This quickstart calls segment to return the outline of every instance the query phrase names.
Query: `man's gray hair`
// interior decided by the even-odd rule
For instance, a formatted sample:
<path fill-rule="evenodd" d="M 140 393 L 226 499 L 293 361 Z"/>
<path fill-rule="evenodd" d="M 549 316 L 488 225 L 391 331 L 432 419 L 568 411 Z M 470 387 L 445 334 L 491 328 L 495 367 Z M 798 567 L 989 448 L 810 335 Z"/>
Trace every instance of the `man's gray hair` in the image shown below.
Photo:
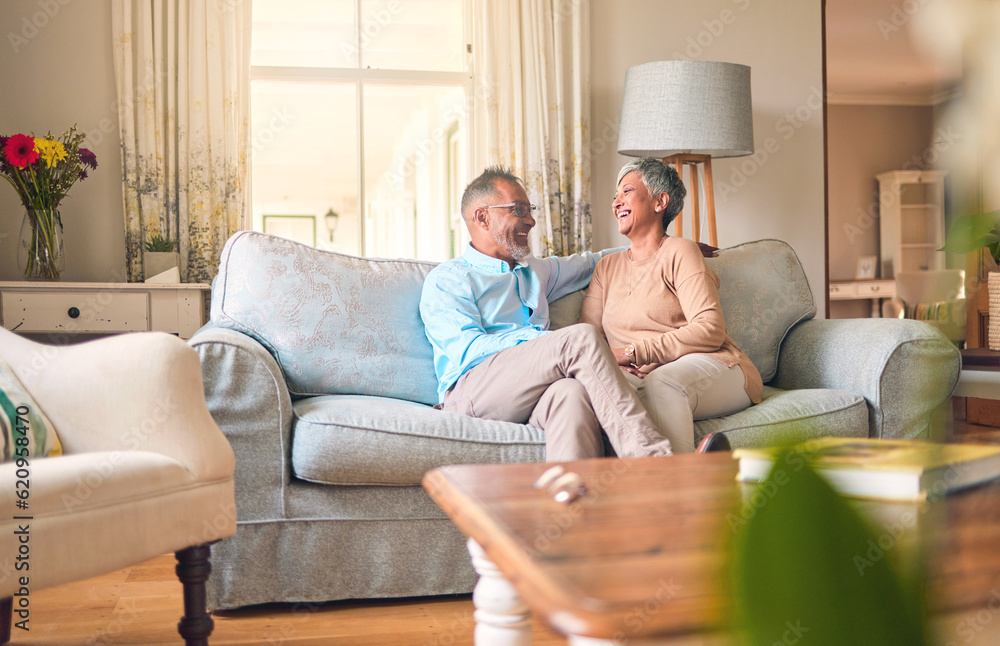
<path fill-rule="evenodd" d="M 625 164 L 619 172 L 616 187 L 626 175 L 633 171 L 638 171 L 643 182 L 651 197 L 654 198 L 661 193 L 667 193 L 669 198 L 668 204 L 662 217 L 665 230 L 682 210 L 687 191 L 681 179 L 676 170 L 659 159 L 650 157 L 634 159 Z"/>
<path fill-rule="evenodd" d="M 464 218 L 472 217 L 466 211 L 474 204 L 484 199 L 494 196 L 496 192 L 494 184 L 497 180 L 516 185 L 523 185 L 521 179 L 515 175 L 511 169 L 497 165 L 487 167 L 480 175 L 468 184 L 463 194 L 461 205 L 461 211 Z"/>

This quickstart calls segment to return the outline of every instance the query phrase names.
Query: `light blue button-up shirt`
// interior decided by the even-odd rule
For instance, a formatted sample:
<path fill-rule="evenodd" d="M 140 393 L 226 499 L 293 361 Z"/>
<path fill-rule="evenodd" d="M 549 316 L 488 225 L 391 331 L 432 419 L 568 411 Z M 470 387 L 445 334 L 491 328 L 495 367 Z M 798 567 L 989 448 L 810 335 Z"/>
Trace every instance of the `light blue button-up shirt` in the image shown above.
<path fill-rule="evenodd" d="M 565 257 L 538 258 L 530 256 L 518 262 L 512 271 L 506 262 L 483 254 L 469 244 L 463 256 L 445 262 L 433 269 L 424 281 L 419 309 L 427 337 L 432 345 L 438 385 L 439 402 L 443 402 L 445 394 L 464 373 L 497 352 L 545 334 L 549 324 L 548 303 L 587 286 L 599 258 L 613 250 L 606 250 L 598 253 L 586 252 Z"/>

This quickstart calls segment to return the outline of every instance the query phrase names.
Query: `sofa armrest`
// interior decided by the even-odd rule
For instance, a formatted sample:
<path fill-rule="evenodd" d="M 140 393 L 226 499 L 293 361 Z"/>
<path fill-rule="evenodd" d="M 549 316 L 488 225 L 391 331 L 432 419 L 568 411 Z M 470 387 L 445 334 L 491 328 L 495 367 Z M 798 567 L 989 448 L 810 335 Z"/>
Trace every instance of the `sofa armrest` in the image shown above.
<path fill-rule="evenodd" d="M 937 330 L 923 322 L 903 319 L 869 319 L 817 320 L 804 321 L 792 329 L 782 344 L 778 361 L 778 370 L 770 385 L 783 389 L 826 388 L 849 391 L 864 396 L 869 408 L 869 436 L 877 438 L 912 438 L 928 435 L 932 413 L 950 397 L 956 386 L 961 366 L 959 350 Z"/>
<path fill-rule="evenodd" d="M 291 480 L 291 432 L 292 408 L 290 395 L 280 368 L 270 353 L 259 343 L 247 335 L 232 330 L 207 326 L 199 331 L 188 341 L 201 358 L 205 397 L 211 414 L 231 444 L 236 457 L 235 487 L 238 516 L 241 521 L 284 517 L 284 489 Z"/>
<path fill-rule="evenodd" d="M 161 454 L 178 461 L 200 482 L 229 480 L 233 473 L 233 452 L 210 415 L 205 402 L 197 353 L 176 337 L 161 333 L 144 333 L 113 336 L 85 343 L 57 346 L 37 343 L 4 331 L 0 342 L 0 355 L 9 365 L 40 408 L 53 424 L 67 455 L 111 451 L 147 451 Z"/>

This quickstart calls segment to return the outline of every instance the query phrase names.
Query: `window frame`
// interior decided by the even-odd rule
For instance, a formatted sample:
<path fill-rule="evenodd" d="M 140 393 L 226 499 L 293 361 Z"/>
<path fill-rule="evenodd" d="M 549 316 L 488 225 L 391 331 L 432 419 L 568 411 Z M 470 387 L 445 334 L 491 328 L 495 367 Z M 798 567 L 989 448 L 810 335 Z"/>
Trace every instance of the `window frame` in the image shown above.
<path fill-rule="evenodd" d="M 467 127 L 464 144 L 465 151 L 464 171 L 467 178 L 472 179 L 472 163 L 475 157 L 474 63 L 472 40 L 473 0 L 463 0 L 464 71 L 457 72 L 362 68 L 364 50 L 361 0 L 355 0 L 355 46 L 358 53 L 356 68 L 250 65 L 250 86 L 256 81 L 329 84 L 355 84 L 357 137 L 356 141 L 357 165 L 357 192 L 359 208 L 358 247 L 362 256 L 367 255 L 365 222 L 368 205 L 365 188 L 365 134 L 364 91 L 366 85 L 461 87 L 465 95 L 465 116 Z M 453 239 L 448 245 L 454 255 L 459 255 L 463 249 Z M 467 233 L 459 228 L 461 239 L 467 239 Z M 447 213 L 448 222 L 453 222 L 453 213 Z"/>

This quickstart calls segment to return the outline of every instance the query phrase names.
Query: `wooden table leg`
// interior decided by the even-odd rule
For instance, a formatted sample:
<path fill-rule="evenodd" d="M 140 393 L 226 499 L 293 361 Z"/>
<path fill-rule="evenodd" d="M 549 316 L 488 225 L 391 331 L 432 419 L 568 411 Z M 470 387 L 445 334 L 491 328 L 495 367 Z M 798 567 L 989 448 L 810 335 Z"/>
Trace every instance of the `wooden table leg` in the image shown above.
<path fill-rule="evenodd" d="M 516 591 L 476 541 L 468 539 L 467 547 L 472 559 L 472 565 L 480 577 L 473 594 L 475 628 L 474 641 L 476 646 L 531 646 L 532 636 L 529 618 L 529 610 Z"/>

